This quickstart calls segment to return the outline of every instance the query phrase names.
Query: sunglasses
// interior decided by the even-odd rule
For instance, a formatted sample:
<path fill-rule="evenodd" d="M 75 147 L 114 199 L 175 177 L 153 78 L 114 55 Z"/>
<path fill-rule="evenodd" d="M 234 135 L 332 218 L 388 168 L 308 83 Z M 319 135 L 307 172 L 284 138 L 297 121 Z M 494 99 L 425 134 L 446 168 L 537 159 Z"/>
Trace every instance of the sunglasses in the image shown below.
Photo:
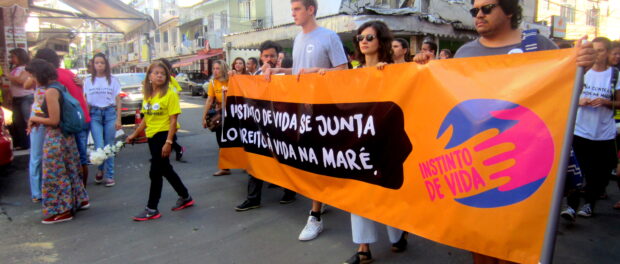
<path fill-rule="evenodd" d="M 469 10 L 471 16 L 475 18 L 478 14 L 481 10 L 483 14 L 487 15 L 491 13 L 494 8 L 498 6 L 497 4 L 490 4 L 477 8 L 473 8 Z"/>
<path fill-rule="evenodd" d="M 358 42 L 360 42 L 364 40 L 365 39 L 367 40 L 365 41 L 372 42 L 376 37 L 376 36 L 372 34 L 364 35 L 360 35 L 362 34 L 356 36 L 357 43 Z"/>

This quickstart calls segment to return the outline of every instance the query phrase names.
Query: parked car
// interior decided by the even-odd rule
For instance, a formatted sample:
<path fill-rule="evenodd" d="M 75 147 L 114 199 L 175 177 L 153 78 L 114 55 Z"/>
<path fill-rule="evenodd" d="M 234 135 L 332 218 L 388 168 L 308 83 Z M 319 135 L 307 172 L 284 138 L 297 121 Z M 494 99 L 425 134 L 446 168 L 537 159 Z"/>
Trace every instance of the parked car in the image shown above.
<path fill-rule="evenodd" d="M 134 117 L 137 110 L 141 108 L 142 103 L 143 99 L 142 88 L 142 82 L 144 81 L 146 74 L 144 73 L 127 73 L 123 74 L 116 74 L 114 75 L 119 81 L 121 85 L 121 117 Z"/>
<path fill-rule="evenodd" d="M 5 121 L 5 111 L 10 112 L 1 106 L 0 108 L 0 167 L 8 164 L 12 162 L 13 158 L 13 144 L 12 139 L 10 135 L 6 126 L 7 124 Z M 7 119 L 9 114 L 7 112 Z"/>
<path fill-rule="evenodd" d="M 201 72 L 197 71 L 193 71 L 191 72 L 184 72 L 180 73 L 175 77 L 177 81 L 184 91 L 190 92 L 192 96 L 197 96 L 195 95 L 204 96 L 204 89 L 202 88 L 203 84 L 208 80 L 208 76 Z"/>

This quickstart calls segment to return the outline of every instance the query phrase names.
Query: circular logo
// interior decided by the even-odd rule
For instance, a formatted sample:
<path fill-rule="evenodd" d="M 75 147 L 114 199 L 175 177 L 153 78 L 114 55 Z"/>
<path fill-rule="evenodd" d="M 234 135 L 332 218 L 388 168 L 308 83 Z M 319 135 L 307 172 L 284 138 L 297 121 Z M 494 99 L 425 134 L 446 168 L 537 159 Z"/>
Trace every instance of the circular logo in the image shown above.
<path fill-rule="evenodd" d="M 548 128 L 541 118 L 529 109 L 523 106 L 507 101 L 491 99 L 473 99 L 461 103 L 454 107 L 446 116 L 438 132 L 437 138 L 441 137 L 451 128 L 451 135 L 444 149 L 452 149 L 460 146 L 481 133 L 493 129 L 500 133 L 479 143 L 474 146 L 472 156 L 482 160 L 482 165 L 487 167 L 497 165 L 503 168 L 486 175 L 489 183 L 504 183 L 497 187 L 489 187 L 473 195 L 466 193 L 454 200 L 464 205 L 480 208 L 493 208 L 507 206 L 523 201 L 535 193 L 544 182 L 550 172 L 554 159 L 554 143 Z M 507 162 L 514 165 L 507 167 L 499 164 Z M 503 150 L 488 152 L 494 148 Z M 487 186 L 497 186 L 497 184 L 487 184 Z M 513 145 L 513 148 L 501 147 Z M 497 154 L 488 154 L 492 152 Z"/>
<path fill-rule="evenodd" d="M 152 109 L 155 110 L 159 110 L 160 109 L 160 105 L 157 103 L 156 103 L 152 105 Z"/>
<path fill-rule="evenodd" d="M 306 47 L 306 52 L 308 53 L 312 53 L 315 47 L 313 44 L 308 44 Z"/>
<path fill-rule="evenodd" d="M 524 53 L 524 51 L 520 48 L 516 48 L 511 50 L 507 53 L 510 54 L 517 54 Z"/>

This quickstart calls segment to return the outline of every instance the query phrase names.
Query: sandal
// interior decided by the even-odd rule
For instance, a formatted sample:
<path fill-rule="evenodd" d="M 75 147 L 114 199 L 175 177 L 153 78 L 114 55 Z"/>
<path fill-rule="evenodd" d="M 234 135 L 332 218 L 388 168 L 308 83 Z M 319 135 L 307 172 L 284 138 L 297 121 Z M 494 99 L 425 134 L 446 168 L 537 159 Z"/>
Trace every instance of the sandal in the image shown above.
<path fill-rule="evenodd" d="M 346 261 L 345 260 L 344 264 L 365 264 L 370 263 L 373 261 L 372 256 L 370 251 L 366 252 L 365 252 L 359 251 L 361 252 L 357 252 Z"/>

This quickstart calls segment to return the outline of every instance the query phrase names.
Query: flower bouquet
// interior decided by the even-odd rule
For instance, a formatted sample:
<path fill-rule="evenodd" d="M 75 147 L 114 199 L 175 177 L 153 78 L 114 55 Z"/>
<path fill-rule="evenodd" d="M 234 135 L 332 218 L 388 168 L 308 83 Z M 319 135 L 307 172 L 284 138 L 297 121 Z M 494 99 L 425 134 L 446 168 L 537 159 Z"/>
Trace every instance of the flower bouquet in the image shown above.
<path fill-rule="evenodd" d="M 103 162 L 107 159 L 111 157 L 113 157 L 124 147 L 125 143 L 121 141 L 119 141 L 115 143 L 117 144 L 111 145 L 106 145 L 103 149 L 101 148 L 98 149 L 90 152 L 89 159 L 91 163 L 92 164 L 97 166 L 103 164 Z"/>

